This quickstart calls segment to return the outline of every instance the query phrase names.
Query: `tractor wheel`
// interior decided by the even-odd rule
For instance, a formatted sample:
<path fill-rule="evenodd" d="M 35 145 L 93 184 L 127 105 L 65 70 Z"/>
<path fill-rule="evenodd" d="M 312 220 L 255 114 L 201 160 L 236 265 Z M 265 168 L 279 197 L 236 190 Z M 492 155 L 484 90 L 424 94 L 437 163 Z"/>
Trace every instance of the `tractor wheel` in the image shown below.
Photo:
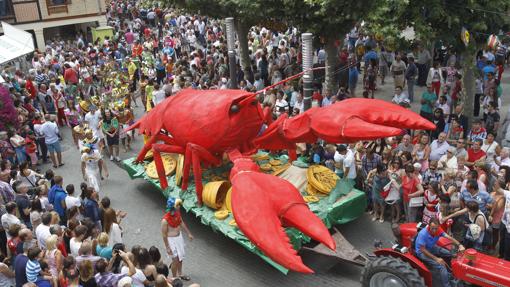
<path fill-rule="evenodd" d="M 363 287 L 425 287 L 424 279 L 419 274 L 417 270 L 412 267 L 409 263 L 405 262 L 399 258 L 388 256 L 382 256 L 368 262 L 362 272 L 361 281 Z"/>

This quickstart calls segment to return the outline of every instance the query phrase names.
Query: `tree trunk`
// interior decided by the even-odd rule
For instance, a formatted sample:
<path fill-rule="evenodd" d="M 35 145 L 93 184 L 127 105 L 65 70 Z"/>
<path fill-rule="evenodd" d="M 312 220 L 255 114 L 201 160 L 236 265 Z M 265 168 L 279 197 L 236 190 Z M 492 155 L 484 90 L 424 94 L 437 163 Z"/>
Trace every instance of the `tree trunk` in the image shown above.
<path fill-rule="evenodd" d="M 338 50 L 335 44 L 335 39 L 330 37 L 331 38 L 327 38 L 326 43 L 325 50 L 326 54 L 325 65 L 325 90 L 329 92 L 332 95 L 336 94 L 338 87 L 338 78 L 336 73 L 336 69 L 338 64 Z"/>
<path fill-rule="evenodd" d="M 236 26 L 237 34 L 239 42 L 240 64 L 246 78 L 253 84 L 254 80 L 253 72 L 251 68 L 251 62 L 249 57 L 248 40 L 249 25 L 248 25 L 241 20 L 236 18 Z"/>
<path fill-rule="evenodd" d="M 468 119 L 468 126 L 471 127 L 471 122 L 474 116 L 474 111 L 475 89 L 476 89 L 474 69 L 475 69 L 475 61 L 476 47 L 475 49 L 468 47 L 462 54 L 461 60 L 463 65 L 463 81 L 465 93 L 465 101 L 463 106 L 464 114 Z"/>

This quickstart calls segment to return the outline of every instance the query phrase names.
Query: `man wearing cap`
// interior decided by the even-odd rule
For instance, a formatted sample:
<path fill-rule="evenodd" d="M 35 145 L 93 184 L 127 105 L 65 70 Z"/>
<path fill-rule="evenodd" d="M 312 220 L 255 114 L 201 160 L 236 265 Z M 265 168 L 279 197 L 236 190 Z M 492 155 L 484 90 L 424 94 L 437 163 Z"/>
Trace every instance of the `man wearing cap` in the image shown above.
<path fill-rule="evenodd" d="M 169 197 L 167 201 L 167 212 L 164 216 L 161 222 L 161 231 L 165 247 L 168 254 L 172 259 L 171 268 L 173 277 L 179 277 L 184 280 L 190 280 L 189 276 L 183 276 L 182 271 L 182 264 L 185 254 L 184 248 L 185 246 L 181 231 L 182 227 L 188 235 L 189 241 L 194 239 L 187 226 L 182 219 L 180 211 L 180 206 L 183 200 Z"/>

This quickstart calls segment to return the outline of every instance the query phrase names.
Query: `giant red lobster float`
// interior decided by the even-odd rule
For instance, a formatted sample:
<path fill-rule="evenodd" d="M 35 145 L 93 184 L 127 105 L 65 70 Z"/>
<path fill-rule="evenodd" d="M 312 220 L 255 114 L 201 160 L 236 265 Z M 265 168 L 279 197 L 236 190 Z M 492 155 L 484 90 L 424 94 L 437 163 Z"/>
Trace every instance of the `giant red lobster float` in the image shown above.
<path fill-rule="evenodd" d="M 202 203 L 202 185 L 201 164 L 212 166 L 221 164 L 224 153 L 234 163 L 229 176 L 232 183 L 232 212 L 239 228 L 265 255 L 285 267 L 298 272 L 309 273 L 314 272 L 305 265 L 292 247 L 282 226 L 293 227 L 335 251 L 335 242 L 321 220 L 311 212 L 303 198 L 293 185 L 278 177 L 260 172 L 259 167 L 249 156 L 259 149 L 270 150 L 288 150 L 291 158 L 295 157 L 296 143 L 315 143 L 319 139 L 332 143 L 349 143 L 361 140 L 369 140 L 402 134 L 403 129 L 433 129 L 434 125 L 410 110 L 381 100 L 352 98 L 328 106 L 312 108 L 297 116 L 289 118 L 285 113 L 272 123 L 270 108 L 262 108 L 257 98 L 257 94 L 240 90 L 200 90 L 186 89 L 163 101 L 129 128 L 150 137 L 135 161 L 142 162 L 147 152 L 152 149 L 161 186 L 164 190 L 168 185 L 160 153 L 175 153 L 184 155 L 184 166 L 182 190 L 187 190 L 190 170 L 192 165 L 198 202 Z"/>

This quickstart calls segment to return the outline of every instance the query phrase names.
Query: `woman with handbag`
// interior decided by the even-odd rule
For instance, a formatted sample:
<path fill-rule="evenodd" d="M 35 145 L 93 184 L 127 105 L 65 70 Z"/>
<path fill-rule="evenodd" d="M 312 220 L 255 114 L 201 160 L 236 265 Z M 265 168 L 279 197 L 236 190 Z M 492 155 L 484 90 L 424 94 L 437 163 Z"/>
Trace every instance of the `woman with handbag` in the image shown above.
<path fill-rule="evenodd" d="M 17 180 L 19 180 L 23 183 L 31 187 L 30 189 L 34 189 L 38 187 L 38 180 L 44 177 L 43 176 L 43 175 L 38 173 L 34 171 L 29 168 L 29 163 L 25 161 L 25 162 L 21 163 L 19 167 L 19 171 L 17 176 Z"/>
<path fill-rule="evenodd" d="M 419 209 L 423 207 L 423 198 L 422 196 L 424 192 L 421 182 L 417 175 L 414 171 L 414 166 L 410 164 L 405 166 L 405 173 L 402 177 L 402 189 L 403 195 L 404 211 L 406 215 L 406 222 L 416 222 L 416 219 Z"/>

